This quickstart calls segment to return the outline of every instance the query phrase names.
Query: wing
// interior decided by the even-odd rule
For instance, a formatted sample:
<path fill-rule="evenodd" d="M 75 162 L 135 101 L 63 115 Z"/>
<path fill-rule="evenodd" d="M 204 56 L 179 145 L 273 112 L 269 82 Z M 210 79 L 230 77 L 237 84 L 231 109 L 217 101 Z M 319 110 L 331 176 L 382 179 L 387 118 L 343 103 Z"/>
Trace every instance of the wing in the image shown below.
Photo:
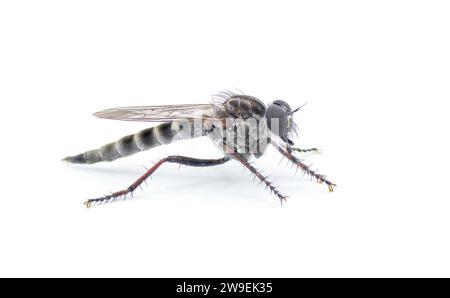
<path fill-rule="evenodd" d="M 139 106 L 123 107 L 108 109 L 94 113 L 94 116 L 101 118 L 128 121 L 151 122 L 163 122 L 176 120 L 197 119 L 206 119 L 204 118 L 212 119 L 214 112 L 214 104 L 183 104 L 181 105 L 171 105 L 149 106 Z"/>

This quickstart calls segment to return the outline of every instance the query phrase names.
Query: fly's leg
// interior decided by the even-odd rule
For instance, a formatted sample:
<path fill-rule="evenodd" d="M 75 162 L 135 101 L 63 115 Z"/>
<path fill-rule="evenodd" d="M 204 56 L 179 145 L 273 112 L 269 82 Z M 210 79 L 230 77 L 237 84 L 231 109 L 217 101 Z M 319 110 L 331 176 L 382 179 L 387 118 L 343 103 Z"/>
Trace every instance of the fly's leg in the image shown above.
<path fill-rule="evenodd" d="M 295 151 L 301 153 L 307 153 L 311 152 L 317 154 L 319 154 L 323 152 L 319 149 L 315 147 L 313 148 L 304 149 L 293 147 L 288 147 L 288 151 L 293 152 L 291 151 Z"/>
<path fill-rule="evenodd" d="M 329 192 L 333 192 L 333 187 L 337 185 L 331 182 L 332 181 L 327 180 L 325 175 L 319 174 L 314 171 L 310 169 L 310 167 L 294 156 L 290 150 L 286 150 L 271 140 L 270 142 L 281 154 L 287 158 L 295 165 L 302 170 L 308 175 L 315 179 L 319 183 L 325 183 L 328 187 Z"/>
<path fill-rule="evenodd" d="M 139 178 L 132 184 L 127 188 L 102 197 L 87 200 L 84 204 L 88 208 L 95 204 L 99 203 L 108 202 L 112 201 L 120 197 L 125 196 L 128 194 L 132 194 L 134 190 L 138 187 L 160 167 L 164 163 L 176 163 L 182 165 L 197 167 L 203 167 L 220 165 L 230 160 L 229 156 L 218 159 L 198 159 L 189 157 L 181 156 L 169 156 L 162 159 L 155 164 L 149 169 Z"/>
<path fill-rule="evenodd" d="M 274 193 L 280 200 L 281 204 L 287 199 L 287 196 L 282 195 L 274 185 L 264 176 L 255 168 L 243 158 L 238 154 L 234 153 L 231 153 L 235 159 L 239 161 L 241 163 L 249 170 L 262 182 L 266 185 L 266 187 L 270 189 L 270 191 Z"/>

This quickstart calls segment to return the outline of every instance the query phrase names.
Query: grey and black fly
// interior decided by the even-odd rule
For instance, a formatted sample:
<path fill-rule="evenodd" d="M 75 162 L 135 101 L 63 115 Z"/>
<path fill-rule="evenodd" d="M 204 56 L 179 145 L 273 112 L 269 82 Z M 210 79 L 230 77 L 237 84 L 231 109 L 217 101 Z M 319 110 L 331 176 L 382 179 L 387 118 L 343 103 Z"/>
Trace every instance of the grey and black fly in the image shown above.
<path fill-rule="evenodd" d="M 296 148 L 292 138 L 297 132 L 297 127 L 292 116 L 302 107 L 292 110 L 288 103 L 282 100 L 276 100 L 267 106 L 257 98 L 245 94 L 228 91 L 219 91 L 214 97 L 211 104 L 194 104 L 122 107 L 104 110 L 93 114 L 100 118 L 129 121 L 162 122 L 161 124 L 121 138 L 115 142 L 107 144 L 97 149 L 64 158 L 66 162 L 82 164 L 91 164 L 104 161 L 111 161 L 153 148 L 160 145 L 166 145 L 179 140 L 184 140 L 199 137 L 208 137 L 223 153 L 223 157 L 218 159 L 204 159 L 175 155 L 168 156 L 158 161 L 133 183 L 125 189 L 97 198 L 87 200 L 85 204 L 88 208 L 95 204 L 109 202 L 131 194 L 164 163 L 173 163 L 195 167 L 205 167 L 221 165 L 232 160 L 238 161 L 246 168 L 283 202 L 287 198 L 263 175 L 249 162 L 253 158 L 258 158 L 264 154 L 268 146 L 272 146 L 294 165 L 319 183 L 327 184 L 328 191 L 332 192 L 335 185 L 324 176 L 314 171 L 294 154 L 297 152 L 318 152 L 317 148 L 305 149 Z"/>

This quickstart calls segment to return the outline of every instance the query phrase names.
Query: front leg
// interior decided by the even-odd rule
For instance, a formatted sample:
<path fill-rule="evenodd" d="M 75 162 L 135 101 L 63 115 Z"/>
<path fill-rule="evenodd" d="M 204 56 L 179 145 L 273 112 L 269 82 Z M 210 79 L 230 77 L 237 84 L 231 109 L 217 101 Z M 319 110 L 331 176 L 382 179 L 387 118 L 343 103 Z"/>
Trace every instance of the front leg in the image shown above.
<path fill-rule="evenodd" d="M 295 165 L 299 168 L 303 170 L 305 173 L 314 178 L 315 178 L 318 183 L 326 183 L 330 192 L 333 192 L 333 187 L 337 185 L 333 183 L 325 178 L 325 175 L 321 175 L 310 169 L 310 167 L 301 162 L 301 161 L 292 154 L 292 151 L 288 149 L 286 150 L 280 146 L 272 140 L 270 142 L 281 154 L 287 158 Z"/>
<path fill-rule="evenodd" d="M 313 148 L 303 149 L 289 146 L 288 149 L 289 152 L 295 151 L 301 153 L 309 153 L 309 152 L 317 154 L 321 154 L 322 152 L 321 150 L 315 147 Z"/>

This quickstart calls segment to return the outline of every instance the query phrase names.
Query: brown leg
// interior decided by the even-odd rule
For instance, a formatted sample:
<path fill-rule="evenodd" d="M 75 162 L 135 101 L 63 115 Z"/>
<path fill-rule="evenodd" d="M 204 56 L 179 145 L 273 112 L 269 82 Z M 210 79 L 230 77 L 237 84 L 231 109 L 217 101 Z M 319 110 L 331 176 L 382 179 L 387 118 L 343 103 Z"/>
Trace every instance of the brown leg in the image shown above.
<path fill-rule="evenodd" d="M 120 197 L 124 197 L 128 194 L 132 194 L 134 190 L 138 187 L 159 168 L 162 164 L 166 162 L 173 163 L 177 163 L 181 165 L 185 165 L 189 166 L 200 167 L 213 166 L 222 164 L 230 160 L 230 158 L 226 157 L 218 159 L 199 159 L 181 156 L 169 156 L 162 159 L 155 164 L 149 169 L 143 175 L 127 188 L 102 197 L 88 200 L 84 202 L 85 206 L 89 208 L 94 204 L 112 201 Z"/>
<path fill-rule="evenodd" d="M 272 183 L 264 176 L 255 168 L 237 153 L 231 153 L 236 160 L 240 162 L 249 170 L 262 182 L 266 185 L 266 187 L 270 189 L 270 191 L 274 193 L 280 200 L 281 204 L 287 199 L 287 196 L 282 195 Z"/>
<path fill-rule="evenodd" d="M 308 166 L 303 163 L 288 151 L 283 148 L 271 140 L 270 142 L 281 154 L 287 158 L 295 165 L 299 168 L 303 170 L 305 173 L 314 178 L 315 178 L 318 183 L 326 183 L 330 192 L 333 192 L 333 187 L 337 185 L 333 183 L 325 178 L 325 175 L 323 175 L 319 174 L 312 170 Z"/>

